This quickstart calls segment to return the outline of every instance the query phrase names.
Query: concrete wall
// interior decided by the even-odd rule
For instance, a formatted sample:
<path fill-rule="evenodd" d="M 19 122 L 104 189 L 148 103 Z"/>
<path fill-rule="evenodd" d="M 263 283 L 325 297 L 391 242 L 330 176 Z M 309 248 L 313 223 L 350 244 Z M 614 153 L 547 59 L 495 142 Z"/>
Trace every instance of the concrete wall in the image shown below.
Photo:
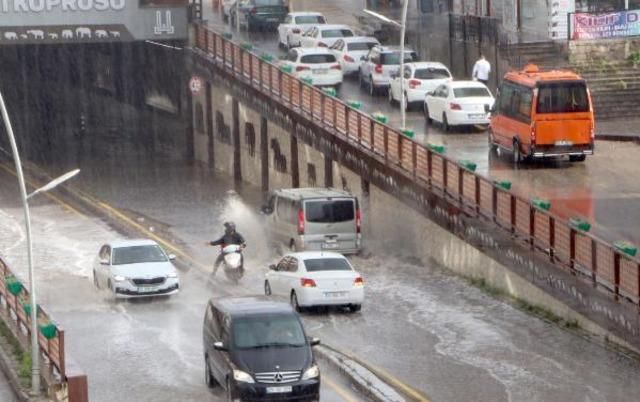
<path fill-rule="evenodd" d="M 640 51 L 640 39 L 636 37 L 628 38 L 606 39 L 590 40 L 578 40 L 569 42 L 569 58 L 571 63 L 578 64 L 608 63 L 625 62 L 632 53 Z"/>

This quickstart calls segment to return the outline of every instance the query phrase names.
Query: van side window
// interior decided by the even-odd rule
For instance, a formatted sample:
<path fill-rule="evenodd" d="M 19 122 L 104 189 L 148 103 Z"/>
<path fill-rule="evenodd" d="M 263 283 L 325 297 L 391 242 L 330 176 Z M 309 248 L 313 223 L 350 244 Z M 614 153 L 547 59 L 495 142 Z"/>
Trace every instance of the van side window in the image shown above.
<path fill-rule="evenodd" d="M 508 83 L 504 83 L 500 88 L 499 103 L 499 113 L 523 122 L 529 123 L 530 119 L 532 102 L 532 89 L 524 86 Z"/>

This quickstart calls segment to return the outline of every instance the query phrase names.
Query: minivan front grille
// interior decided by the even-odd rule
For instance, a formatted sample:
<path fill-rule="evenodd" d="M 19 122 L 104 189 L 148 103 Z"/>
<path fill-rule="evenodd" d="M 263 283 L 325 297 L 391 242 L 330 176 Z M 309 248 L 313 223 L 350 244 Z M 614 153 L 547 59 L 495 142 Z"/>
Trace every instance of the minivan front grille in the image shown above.
<path fill-rule="evenodd" d="M 279 372 L 270 372 L 256 373 L 254 377 L 258 382 L 268 384 L 274 384 L 289 383 L 297 381 L 300 377 L 301 371 L 281 371 Z"/>
<path fill-rule="evenodd" d="M 153 278 L 133 278 L 132 281 L 135 285 L 139 286 L 144 285 L 156 285 L 163 284 L 165 281 L 165 277 L 157 277 Z"/>

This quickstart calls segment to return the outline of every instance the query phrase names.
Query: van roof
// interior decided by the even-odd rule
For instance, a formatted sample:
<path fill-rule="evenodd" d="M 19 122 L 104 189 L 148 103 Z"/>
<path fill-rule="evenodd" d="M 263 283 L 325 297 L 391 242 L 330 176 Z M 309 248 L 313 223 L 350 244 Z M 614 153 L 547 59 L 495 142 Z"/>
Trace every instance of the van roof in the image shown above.
<path fill-rule="evenodd" d="M 242 297 L 223 297 L 210 299 L 210 303 L 214 305 L 218 309 L 233 316 L 268 313 L 292 313 L 293 309 L 288 303 L 275 301 L 263 296 L 244 296 Z"/>
<path fill-rule="evenodd" d="M 570 80 L 568 81 L 582 80 L 581 76 L 574 72 L 569 70 L 557 70 L 541 71 L 535 64 L 528 64 L 520 71 L 511 71 L 505 74 L 504 79 L 532 87 L 540 82 L 544 82 Z"/>
<path fill-rule="evenodd" d="M 274 191 L 276 194 L 295 199 L 322 198 L 333 197 L 349 197 L 353 198 L 354 196 L 347 191 L 331 188 L 295 188 L 291 189 L 282 189 Z"/>

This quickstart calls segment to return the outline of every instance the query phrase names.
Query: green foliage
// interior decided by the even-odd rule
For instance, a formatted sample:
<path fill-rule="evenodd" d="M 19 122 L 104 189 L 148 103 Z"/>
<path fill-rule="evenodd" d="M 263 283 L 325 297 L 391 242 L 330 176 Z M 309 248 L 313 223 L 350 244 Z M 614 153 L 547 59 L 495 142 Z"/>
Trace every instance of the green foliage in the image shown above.
<path fill-rule="evenodd" d="M 633 67 L 638 67 L 636 66 L 640 65 L 640 51 L 634 51 L 626 58 Z"/>

